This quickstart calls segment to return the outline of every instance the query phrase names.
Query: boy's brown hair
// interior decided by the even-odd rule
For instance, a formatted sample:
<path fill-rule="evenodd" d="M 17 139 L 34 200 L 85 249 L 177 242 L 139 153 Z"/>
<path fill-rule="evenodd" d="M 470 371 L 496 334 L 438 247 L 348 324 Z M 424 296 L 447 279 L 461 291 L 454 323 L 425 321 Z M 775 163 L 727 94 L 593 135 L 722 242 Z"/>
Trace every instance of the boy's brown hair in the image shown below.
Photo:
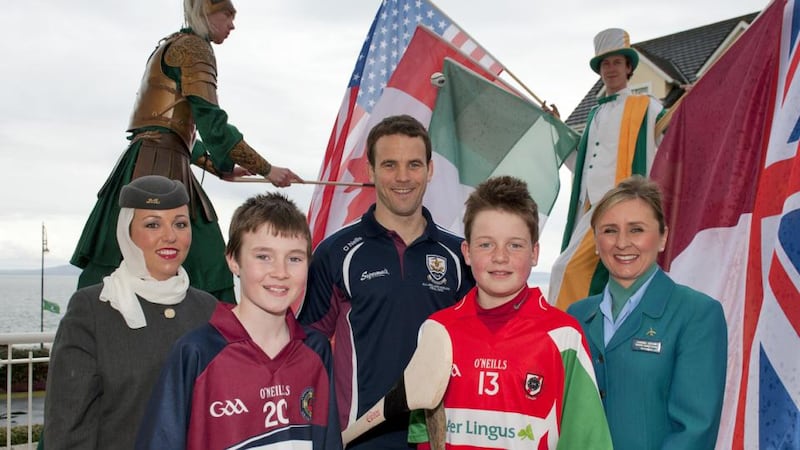
<path fill-rule="evenodd" d="M 471 227 L 478 213 L 488 210 L 497 210 L 518 215 L 526 224 L 529 230 L 532 244 L 538 243 L 539 235 L 539 221 L 538 206 L 529 193 L 526 182 L 511 176 L 499 176 L 490 178 L 478 185 L 475 191 L 471 193 L 465 203 L 466 209 L 463 219 L 465 237 L 468 244 L 471 239 Z"/>
<path fill-rule="evenodd" d="M 229 237 L 226 249 L 226 255 L 231 257 L 238 262 L 244 234 L 248 232 L 254 232 L 263 224 L 269 224 L 273 235 L 284 237 L 300 237 L 307 240 L 307 256 L 311 258 L 311 235 L 305 215 L 299 210 L 295 203 L 284 195 L 279 193 L 257 194 L 248 199 L 234 212 L 229 229 Z"/>

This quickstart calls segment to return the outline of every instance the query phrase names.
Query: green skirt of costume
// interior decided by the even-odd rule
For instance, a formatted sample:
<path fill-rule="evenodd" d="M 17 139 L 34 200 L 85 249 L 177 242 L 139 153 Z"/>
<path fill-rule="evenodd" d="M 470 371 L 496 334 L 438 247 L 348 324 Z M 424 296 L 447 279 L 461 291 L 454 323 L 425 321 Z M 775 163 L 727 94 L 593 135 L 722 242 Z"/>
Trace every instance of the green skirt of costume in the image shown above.
<path fill-rule="evenodd" d="M 121 254 L 116 237 L 116 227 L 120 209 L 118 203 L 121 188 L 135 178 L 150 174 L 162 175 L 183 182 L 189 192 L 192 233 L 192 244 L 183 266 L 188 273 L 192 286 L 210 293 L 218 299 L 230 303 L 235 303 L 233 278 L 225 259 L 225 244 L 217 222 L 217 216 L 202 187 L 191 172 L 188 152 L 178 137 L 169 132 L 147 131 L 133 137 L 132 143 L 121 157 L 111 174 L 98 194 L 98 199 L 85 225 L 81 236 L 70 262 L 77 267 L 84 269 L 79 278 L 78 288 L 101 283 L 103 278 L 115 270 L 121 262 Z"/>

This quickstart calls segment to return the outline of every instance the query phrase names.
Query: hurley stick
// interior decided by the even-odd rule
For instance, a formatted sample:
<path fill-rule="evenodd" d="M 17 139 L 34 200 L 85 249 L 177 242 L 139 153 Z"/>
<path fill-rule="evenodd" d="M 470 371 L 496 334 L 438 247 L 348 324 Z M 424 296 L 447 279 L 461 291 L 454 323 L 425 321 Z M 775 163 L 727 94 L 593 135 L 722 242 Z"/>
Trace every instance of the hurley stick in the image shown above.
<path fill-rule="evenodd" d="M 440 404 L 449 381 L 452 365 L 452 345 L 449 335 L 443 326 L 435 321 L 427 320 L 421 327 L 418 345 L 402 376 L 391 390 L 372 407 L 342 432 L 342 438 L 345 445 L 389 418 L 399 414 L 418 409 L 433 409 Z"/>

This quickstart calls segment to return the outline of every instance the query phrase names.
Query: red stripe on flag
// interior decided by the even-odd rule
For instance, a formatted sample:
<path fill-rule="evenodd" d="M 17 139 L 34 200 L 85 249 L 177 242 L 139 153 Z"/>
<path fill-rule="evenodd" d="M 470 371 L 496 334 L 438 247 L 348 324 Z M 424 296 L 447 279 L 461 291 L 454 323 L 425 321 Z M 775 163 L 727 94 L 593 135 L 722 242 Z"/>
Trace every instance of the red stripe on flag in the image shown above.
<path fill-rule="evenodd" d="M 486 53 L 483 49 L 479 48 L 475 48 L 470 54 L 470 55 L 473 59 L 477 61 L 481 61 L 486 55 Z"/>
<path fill-rule="evenodd" d="M 786 78 L 787 82 L 785 84 L 782 98 L 784 102 L 787 94 L 791 84 L 788 80 L 792 80 L 800 62 L 800 51 L 795 51 L 794 55 L 790 63 L 788 74 Z"/>
<path fill-rule="evenodd" d="M 769 277 L 770 286 L 783 312 L 787 317 L 791 325 L 797 334 L 800 335 L 800 295 L 793 281 L 788 275 L 785 268 L 777 255 L 773 255 Z"/>
<path fill-rule="evenodd" d="M 458 31 L 453 37 L 450 41 L 455 47 L 459 48 L 465 44 L 469 39 L 469 37 L 464 32 L 459 29 Z"/>
<path fill-rule="evenodd" d="M 340 127 L 338 118 L 330 137 L 324 161 L 325 165 L 321 171 L 328 174 L 327 180 L 335 181 L 340 179 L 340 171 L 345 145 L 354 116 L 355 105 L 359 88 L 353 87 L 347 93 L 343 102 L 346 106 L 347 115 Z M 309 209 L 309 222 L 313 222 L 312 239 L 312 249 L 316 247 L 325 237 L 332 200 L 335 190 L 335 186 L 326 185 L 323 190 L 319 205 Z M 316 213 L 315 217 L 311 217 L 312 213 Z"/>
<path fill-rule="evenodd" d="M 761 144 L 753 149 L 757 149 L 761 160 L 759 177 L 752 179 L 752 183 L 757 183 L 757 194 L 752 218 L 746 282 L 745 307 L 742 328 L 742 371 L 733 440 L 734 447 L 743 448 L 748 424 L 745 417 L 747 408 L 748 384 L 753 375 L 750 374 L 753 345 L 764 298 L 764 276 L 762 238 L 762 219 L 780 214 L 786 198 L 784 187 L 774 181 L 788 178 L 774 178 L 788 175 L 791 168 L 787 161 L 764 168 L 773 123 L 777 92 L 780 46 L 780 31 L 783 13 L 782 2 L 777 1 L 768 9 L 763 12 L 759 20 L 754 23 L 748 31 L 754 34 L 758 32 L 761 39 L 750 39 L 765 52 L 761 57 L 767 65 L 763 71 L 765 79 L 758 80 L 767 90 L 761 94 L 766 98 L 764 111 L 766 115 L 763 126 L 746 127 L 742 129 L 752 132 L 761 132 Z"/>

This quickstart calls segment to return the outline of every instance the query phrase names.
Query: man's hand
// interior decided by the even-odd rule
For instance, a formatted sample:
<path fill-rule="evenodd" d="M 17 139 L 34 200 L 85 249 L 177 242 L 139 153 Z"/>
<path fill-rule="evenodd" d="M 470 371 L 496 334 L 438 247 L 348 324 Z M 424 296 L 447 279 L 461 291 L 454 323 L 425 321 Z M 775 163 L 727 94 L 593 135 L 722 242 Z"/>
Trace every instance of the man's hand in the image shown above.
<path fill-rule="evenodd" d="M 556 105 L 554 104 L 547 105 L 545 101 L 541 106 L 544 111 L 550 114 L 559 119 L 561 119 L 559 110 L 558 109 Z"/>
<path fill-rule="evenodd" d="M 285 187 L 290 186 L 293 182 L 298 183 L 302 183 L 303 179 L 290 170 L 291 169 L 276 166 L 272 166 L 271 170 L 266 177 L 275 187 Z"/>

